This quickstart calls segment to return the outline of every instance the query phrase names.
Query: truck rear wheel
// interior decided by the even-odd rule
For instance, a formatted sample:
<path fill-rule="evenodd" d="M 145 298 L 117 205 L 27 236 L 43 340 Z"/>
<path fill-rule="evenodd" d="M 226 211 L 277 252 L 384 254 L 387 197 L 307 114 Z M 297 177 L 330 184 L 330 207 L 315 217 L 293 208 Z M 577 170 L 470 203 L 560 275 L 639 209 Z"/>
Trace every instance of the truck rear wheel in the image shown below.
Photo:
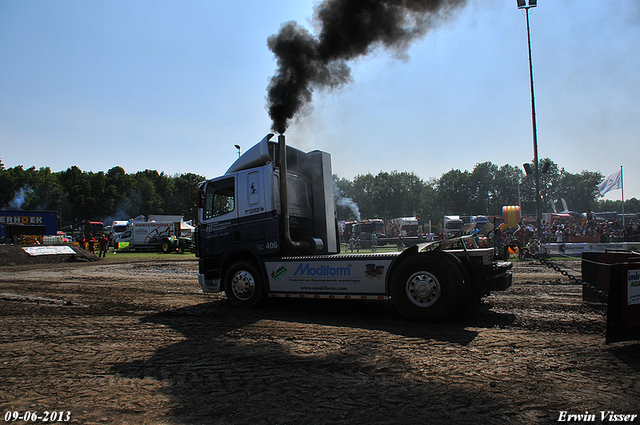
<path fill-rule="evenodd" d="M 410 320 L 436 322 L 450 317 L 460 306 L 464 290 L 463 278 L 460 271 L 453 268 L 452 262 L 444 260 L 441 256 L 434 253 L 411 258 L 402 263 L 395 272 L 391 282 L 391 301 L 401 315 Z"/>
<path fill-rule="evenodd" d="M 230 267 L 225 275 L 224 284 L 224 288 L 226 296 L 230 303 L 235 306 L 247 308 L 256 307 L 265 300 L 265 291 L 261 276 L 258 270 L 253 264 L 244 261 L 240 261 L 235 263 Z"/>

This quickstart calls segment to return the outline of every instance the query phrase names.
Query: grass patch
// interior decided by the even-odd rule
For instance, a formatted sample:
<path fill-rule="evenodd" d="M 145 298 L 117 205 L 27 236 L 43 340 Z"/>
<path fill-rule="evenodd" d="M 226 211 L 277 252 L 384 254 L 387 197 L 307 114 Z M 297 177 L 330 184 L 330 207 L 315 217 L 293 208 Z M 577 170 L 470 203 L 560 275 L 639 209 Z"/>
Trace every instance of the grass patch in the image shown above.
<path fill-rule="evenodd" d="M 111 263 L 133 262 L 150 261 L 174 261 L 195 260 L 196 258 L 194 253 L 188 252 L 182 253 L 184 254 L 172 253 L 167 254 L 160 252 L 147 252 L 125 251 L 117 251 L 109 250 L 105 256 L 99 260 Z M 96 253 L 97 256 L 98 251 Z"/>

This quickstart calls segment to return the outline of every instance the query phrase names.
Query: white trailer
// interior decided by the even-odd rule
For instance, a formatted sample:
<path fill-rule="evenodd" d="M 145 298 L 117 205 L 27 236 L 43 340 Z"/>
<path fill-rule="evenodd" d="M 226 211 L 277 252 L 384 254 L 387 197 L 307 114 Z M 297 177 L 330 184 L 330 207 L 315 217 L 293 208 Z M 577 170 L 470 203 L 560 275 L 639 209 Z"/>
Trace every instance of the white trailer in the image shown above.
<path fill-rule="evenodd" d="M 161 250 L 163 241 L 168 238 L 175 235 L 175 222 L 130 222 L 126 230 L 115 240 L 114 245 L 117 250 L 128 250 L 132 249 L 139 250 Z"/>

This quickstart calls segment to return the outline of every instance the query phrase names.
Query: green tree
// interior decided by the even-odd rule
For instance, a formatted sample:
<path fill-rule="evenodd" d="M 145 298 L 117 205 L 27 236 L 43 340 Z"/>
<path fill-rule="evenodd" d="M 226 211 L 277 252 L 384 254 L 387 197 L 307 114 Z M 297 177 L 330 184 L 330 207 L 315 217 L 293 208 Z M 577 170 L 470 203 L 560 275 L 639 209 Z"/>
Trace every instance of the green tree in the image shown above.
<path fill-rule="evenodd" d="M 91 197 L 91 184 L 84 172 L 75 165 L 60 173 L 59 178 L 60 182 L 64 188 L 65 198 L 62 209 L 62 216 L 68 220 L 72 218 L 78 221 L 85 219 L 92 218 L 93 212 L 93 203 Z"/>
<path fill-rule="evenodd" d="M 471 189 L 469 185 L 470 175 L 468 171 L 452 170 L 442 175 L 438 181 L 437 187 L 438 201 L 442 207 L 443 215 L 448 214 L 452 214 L 467 215 L 472 214 L 469 202 Z"/>
<path fill-rule="evenodd" d="M 590 172 L 585 170 L 578 174 L 564 173 L 561 178 L 559 183 L 561 188 L 560 192 L 566 201 L 569 209 L 574 211 L 583 212 L 594 208 L 597 196 L 599 195 L 598 186 L 603 178 L 602 174 L 598 172 Z"/>
<path fill-rule="evenodd" d="M 104 191 L 105 213 L 108 213 L 108 217 L 113 220 L 125 220 L 133 217 L 137 215 L 136 213 L 131 211 L 132 179 L 130 175 L 126 174 L 125 170 L 119 165 L 108 170 L 105 176 L 105 187 Z"/>
<path fill-rule="evenodd" d="M 379 212 L 374 208 L 377 203 L 378 190 L 376 186 L 376 182 L 374 176 L 369 173 L 365 175 L 359 175 L 354 178 L 349 195 L 358 206 L 362 218 L 375 218 Z"/>
<path fill-rule="evenodd" d="M 170 204 L 167 210 L 182 214 L 185 220 L 195 220 L 197 215 L 196 202 L 196 198 L 197 184 L 205 180 L 204 176 L 191 173 L 185 174 L 178 174 L 172 177 L 174 190 L 173 196 L 166 201 Z"/>
<path fill-rule="evenodd" d="M 31 174 L 29 177 L 29 186 L 33 188 L 32 201 L 27 207 L 29 209 L 50 210 L 61 211 L 65 198 L 65 193 L 59 181 L 59 175 L 51 172 L 50 167 L 42 167 L 37 170 L 33 169 L 29 169 Z"/>
<path fill-rule="evenodd" d="M 468 208 L 474 216 L 481 214 L 488 215 L 492 213 L 493 202 L 495 199 L 495 177 L 499 168 L 490 162 L 483 162 L 485 163 L 476 164 L 473 170 L 468 177 L 468 188 L 470 196 Z"/>
<path fill-rule="evenodd" d="M 155 184 L 160 177 L 157 171 L 153 170 L 144 170 L 146 171 L 137 172 L 133 177 L 133 185 L 134 197 L 132 200 L 132 209 L 140 212 L 138 213 L 147 216 L 150 214 L 165 214 L 162 197 L 157 192 Z"/>
<path fill-rule="evenodd" d="M 493 184 L 493 190 L 494 196 L 492 203 L 491 215 L 500 215 L 503 206 L 519 205 L 519 192 L 521 183 L 524 177 L 524 173 L 520 168 L 507 165 L 500 166 L 495 173 Z"/>

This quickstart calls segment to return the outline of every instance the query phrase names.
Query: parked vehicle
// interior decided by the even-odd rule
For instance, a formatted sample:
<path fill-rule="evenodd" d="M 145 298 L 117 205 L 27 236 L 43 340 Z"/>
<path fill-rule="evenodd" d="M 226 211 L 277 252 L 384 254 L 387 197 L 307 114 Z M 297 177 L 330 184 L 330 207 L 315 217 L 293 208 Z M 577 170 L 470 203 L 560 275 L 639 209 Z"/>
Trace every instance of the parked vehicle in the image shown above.
<path fill-rule="evenodd" d="M 373 243 L 372 238 L 375 233 L 376 237 L 376 243 L 380 246 L 385 237 L 384 230 L 384 221 L 381 219 L 368 219 L 353 224 L 352 229 L 352 236 L 360 239 L 362 248 L 371 248 Z"/>
<path fill-rule="evenodd" d="M 114 243 L 117 238 L 125 232 L 129 223 L 128 221 L 113 221 L 111 225 L 111 230 L 109 238 L 110 238 L 110 244 L 115 247 Z"/>
<path fill-rule="evenodd" d="M 457 215 L 445 215 L 443 219 L 443 232 L 447 238 L 453 237 L 461 230 L 464 225 L 464 221 Z"/>
<path fill-rule="evenodd" d="M 84 237 L 94 236 L 94 237 L 103 233 L 104 233 L 104 223 L 100 220 L 84 220 L 82 227 L 82 233 Z"/>
<path fill-rule="evenodd" d="M 389 237 L 396 237 L 400 236 L 405 237 L 418 237 L 419 223 L 417 217 L 400 217 L 389 219 L 385 224 L 385 234 Z"/>
<path fill-rule="evenodd" d="M 132 222 L 128 224 L 127 228 L 119 237 L 115 239 L 114 245 L 117 250 L 147 250 L 160 251 L 162 248 L 163 241 L 172 236 L 175 236 L 175 224 L 172 222 Z"/>
<path fill-rule="evenodd" d="M 164 238 L 162 242 L 161 248 L 164 253 L 176 252 L 181 254 L 187 251 L 193 251 L 193 235 L 194 227 L 184 222 L 174 222 L 175 230 L 175 234 L 171 236 Z"/>

